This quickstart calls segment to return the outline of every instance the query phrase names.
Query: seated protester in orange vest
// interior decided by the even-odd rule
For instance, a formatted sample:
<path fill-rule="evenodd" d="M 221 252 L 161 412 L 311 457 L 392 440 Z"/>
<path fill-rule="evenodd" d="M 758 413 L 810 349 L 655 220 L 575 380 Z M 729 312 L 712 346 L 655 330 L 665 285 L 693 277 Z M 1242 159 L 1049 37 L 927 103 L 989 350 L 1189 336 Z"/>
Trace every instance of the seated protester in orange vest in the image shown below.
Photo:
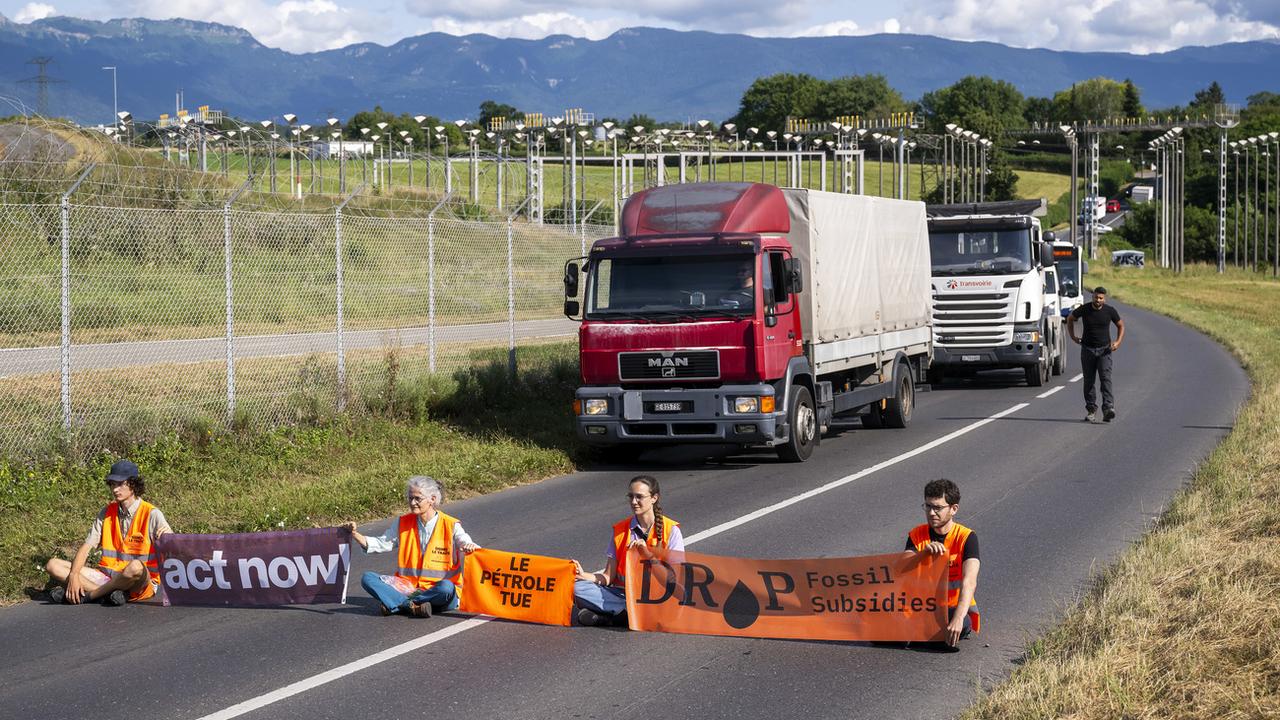
<path fill-rule="evenodd" d="M 912 529 L 907 539 L 906 550 L 948 557 L 948 591 L 949 623 L 946 629 L 945 644 L 958 650 L 958 641 L 968 636 L 971 631 L 980 631 L 980 619 L 974 598 L 980 566 L 978 537 L 972 530 L 954 521 L 960 500 L 960 492 L 955 483 L 947 479 L 938 479 L 928 482 L 924 489 L 924 509 L 927 522 Z M 957 608 L 966 608 L 967 612 L 957 613 Z"/>
<path fill-rule="evenodd" d="M 443 492 L 437 480 L 427 476 L 414 476 L 408 479 L 405 493 L 411 512 L 400 517 L 380 537 L 369 537 L 359 533 L 354 522 L 345 524 L 355 541 L 369 553 L 387 552 L 398 549 L 397 571 L 391 576 L 367 571 L 362 577 L 361 586 L 380 602 L 383 615 L 402 612 L 418 617 L 430 617 L 433 612 L 456 609 L 459 603 L 458 586 L 461 582 L 463 553 L 469 554 L 480 548 L 470 538 L 457 519 L 437 510 L 443 499 Z"/>
<path fill-rule="evenodd" d="M 113 499 L 99 514 L 84 542 L 71 562 L 57 558 L 49 559 L 45 569 L 57 584 L 50 591 L 52 602 L 78 604 L 85 600 L 102 600 L 106 605 L 120 606 L 129 601 L 145 600 L 155 595 L 160 586 L 158 560 L 153 550 L 155 539 L 172 530 L 162 512 L 141 498 L 146 485 L 136 464 L 128 460 L 119 460 L 113 464 L 105 479 Z M 98 569 L 85 567 L 92 549 L 101 545 L 101 560 Z"/>
<path fill-rule="evenodd" d="M 575 604 L 578 608 L 576 617 L 580 625 L 625 624 L 625 561 L 627 549 L 634 544 L 642 547 L 663 547 L 673 551 L 684 551 L 684 542 L 678 523 L 664 515 L 660 505 L 660 489 L 658 481 L 651 476 L 641 475 L 630 480 L 626 496 L 632 512 L 630 517 L 622 519 L 613 526 L 613 539 L 607 551 L 604 569 L 587 574 L 577 560 L 573 561 L 577 574 L 575 585 Z"/>

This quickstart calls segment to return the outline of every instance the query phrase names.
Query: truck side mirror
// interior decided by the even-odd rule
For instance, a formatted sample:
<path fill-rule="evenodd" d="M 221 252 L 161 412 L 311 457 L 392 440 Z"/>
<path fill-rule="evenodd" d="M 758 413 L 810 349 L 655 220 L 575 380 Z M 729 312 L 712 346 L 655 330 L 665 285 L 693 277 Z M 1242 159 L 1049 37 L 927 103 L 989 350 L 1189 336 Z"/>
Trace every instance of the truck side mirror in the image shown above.
<path fill-rule="evenodd" d="M 1040 251 L 1041 265 L 1044 267 L 1048 267 L 1054 265 L 1054 258 L 1052 245 L 1048 242 L 1040 242 Z"/>
<path fill-rule="evenodd" d="M 575 300 L 566 300 L 564 304 L 564 314 L 571 319 L 577 319 L 581 311 L 581 305 L 579 301 Z"/>
<path fill-rule="evenodd" d="M 1051 230 L 1046 230 L 1043 234 L 1043 240 L 1051 244 L 1056 240 L 1056 233 Z"/>
<path fill-rule="evenodd" d="M 784 269 L 783 288 L 785 293 L 790 294 L 800 294 L 803 290 L 803 275 L 796 258 L 784 259 Z"/>
<path fill-rule="evenodd" d="M 565 298 L 574 298 L 578 295 L 579 285 L 580 269 L 578 265 L 578 260 L 571 260 L 566 262 L 563 281 L 565 289 Z"/>

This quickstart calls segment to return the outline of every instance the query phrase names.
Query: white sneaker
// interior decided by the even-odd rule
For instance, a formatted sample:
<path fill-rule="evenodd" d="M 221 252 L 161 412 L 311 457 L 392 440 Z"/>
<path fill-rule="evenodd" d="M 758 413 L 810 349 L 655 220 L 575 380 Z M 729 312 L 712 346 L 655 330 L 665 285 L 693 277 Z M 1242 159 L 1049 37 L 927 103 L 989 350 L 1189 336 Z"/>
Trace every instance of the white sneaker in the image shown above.
<path fill-rule="evenodd" d="M 1098 423 L 1096 412 L 1089 412 L 1086 416 L 1086 421 L 1090 423 Z"/>

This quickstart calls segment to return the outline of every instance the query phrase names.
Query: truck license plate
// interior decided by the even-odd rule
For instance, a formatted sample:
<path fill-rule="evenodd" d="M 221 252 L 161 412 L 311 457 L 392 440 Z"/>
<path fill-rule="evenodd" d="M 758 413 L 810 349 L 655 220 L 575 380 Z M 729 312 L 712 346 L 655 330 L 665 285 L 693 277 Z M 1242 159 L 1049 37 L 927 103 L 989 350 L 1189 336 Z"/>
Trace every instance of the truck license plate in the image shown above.
<path fill-rule="evenodd" d="M 962 355 L 961 357 L 962 361 L 967 362 L 977 362 L 981 360 L 981 355 Z"/>
<path fill-rule="evenodd" d="M 655 402 L 653 405 L 653 412 L 681 412 L 683 409 L 683 402 Z"/>

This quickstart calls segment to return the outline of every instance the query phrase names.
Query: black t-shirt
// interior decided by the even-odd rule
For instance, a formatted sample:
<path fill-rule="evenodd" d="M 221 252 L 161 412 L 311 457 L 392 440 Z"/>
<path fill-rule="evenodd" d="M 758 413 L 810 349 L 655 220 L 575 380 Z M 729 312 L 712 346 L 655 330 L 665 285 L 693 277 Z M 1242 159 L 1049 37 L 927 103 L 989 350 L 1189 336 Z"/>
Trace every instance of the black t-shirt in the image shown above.
<path fill-rule="evenodd" d="M 965 542 L 962 552 L 961 562 L 970 559 L 979 559 L 979 545 L 976 533 L 971 530 Z M 932 542 L 945 543 L 946 535 L 934 532 L 930 527 L 930 539 Z M 904 550 L 909 551 L 915 550 L 915 545 L 908 536 Z"/>
<path fill-rule="evenodd" d="M 1110 345 L 1111 341 L 1110 327 L 1112 323 L 1119 322 L 1121 318 L 1115 308 L 1109 305 L 1103 305 L 1101 309 L 1096 309 L 1092 303 L 1087 303 L 1073 310 L 1071 317 L 1081 319 L 1083 327 L 1082 344 L 1087 347 L 1105 347 Z"/>

